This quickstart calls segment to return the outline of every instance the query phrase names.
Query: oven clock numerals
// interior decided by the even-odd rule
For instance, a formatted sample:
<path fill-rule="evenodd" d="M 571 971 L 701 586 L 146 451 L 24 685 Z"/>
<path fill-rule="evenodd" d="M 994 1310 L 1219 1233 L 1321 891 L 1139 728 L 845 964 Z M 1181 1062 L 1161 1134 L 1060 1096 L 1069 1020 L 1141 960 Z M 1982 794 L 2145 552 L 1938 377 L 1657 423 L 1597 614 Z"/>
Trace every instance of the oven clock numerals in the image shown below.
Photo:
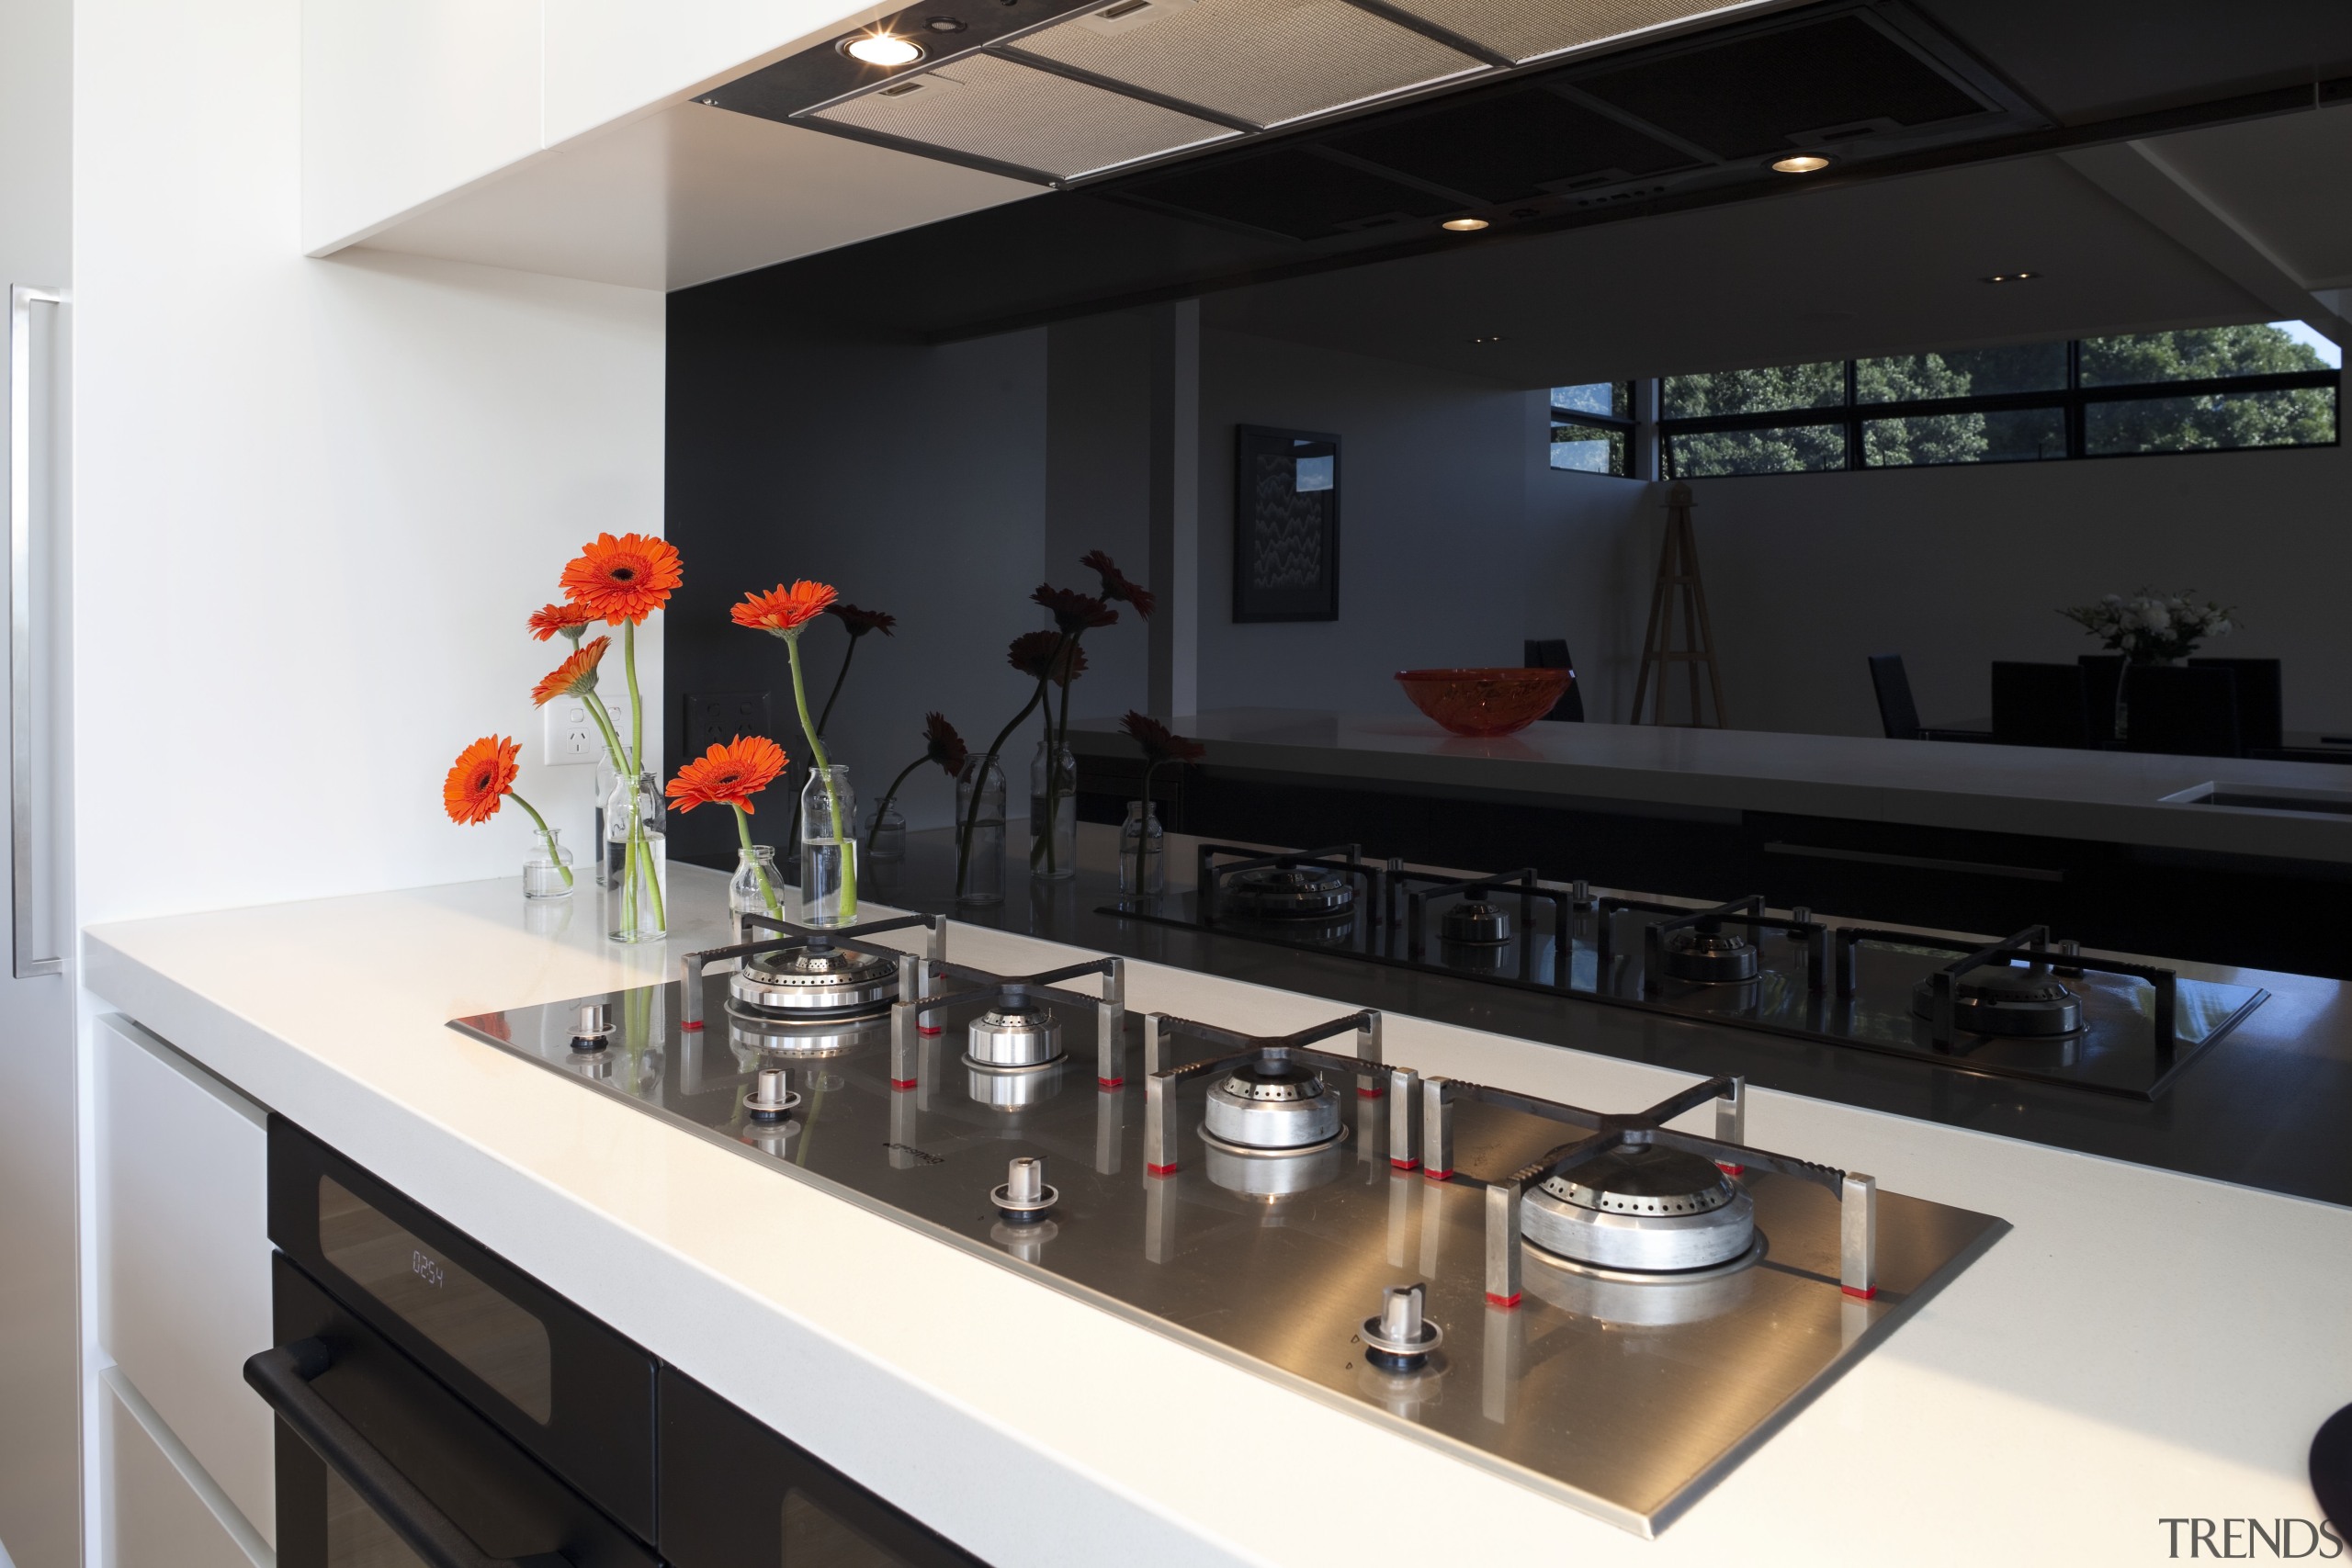
<path fill-rule="evenodd" d="M 418 1278 L 435 1288 L 440 1288 L 446 1283 L 444 1268 L 437 1260 L 419 1250 L 412 1250 L 411 1271 Z"/>

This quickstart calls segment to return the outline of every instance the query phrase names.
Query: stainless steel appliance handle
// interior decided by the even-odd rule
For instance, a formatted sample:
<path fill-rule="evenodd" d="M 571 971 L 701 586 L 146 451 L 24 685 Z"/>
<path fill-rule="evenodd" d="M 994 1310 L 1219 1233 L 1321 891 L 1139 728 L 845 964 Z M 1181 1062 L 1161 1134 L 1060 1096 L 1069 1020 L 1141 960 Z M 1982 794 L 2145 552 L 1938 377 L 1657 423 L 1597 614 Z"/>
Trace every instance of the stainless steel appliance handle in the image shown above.
<path fill-rule="evenodd" d="M 436 1506 L 310 1385 L 334 1364 L 333 1349 L 324 1340 L 312 1338 L 258 1353 L 243 1363 L 243 1378 L 277 1413 L 430 1568 L 576 1568 L 569 1557 L 554 1552 L 495 1559 L 487 1556 Z"/>
<path fill-rule="evenodd" d="M 62 291 L 14 284 L 10 285 L 7 343 L 9 386 L 8 397 L 9 682 L 8 719 L 10 762 L 13 974 L 21 978 L 62 973 L 60 956 L 31 956 L 28 939 L 34 918 L 31 796 L 33 765 L 31 723 L 30 546 L 31 523 L 30 314 L 36 302 L 62 307 L 67 300 Z"/>

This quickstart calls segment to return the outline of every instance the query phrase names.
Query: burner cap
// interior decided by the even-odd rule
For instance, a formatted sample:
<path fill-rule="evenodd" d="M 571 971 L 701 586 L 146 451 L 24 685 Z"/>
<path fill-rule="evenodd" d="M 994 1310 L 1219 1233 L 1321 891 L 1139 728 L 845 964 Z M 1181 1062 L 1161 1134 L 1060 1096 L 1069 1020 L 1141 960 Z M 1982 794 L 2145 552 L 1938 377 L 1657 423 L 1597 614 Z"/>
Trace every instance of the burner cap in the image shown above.
<path fill-rule="evenodd" d="M 1492 902 L 1482 898 L 1461 900 L 1445 911 L 1439 925 L 1442 942 L 1469 945 L 1499 945 L 1509 942 L 1512 934 L 1510 915 Z"/>
<path fill-rule="evenodd" d="M 1238 872 L 1225 879 L 1219 889 L 1219 900 L 1229 912 L 1269 919 L 1303 919 L 1325 917 L 1353 908 L 1356 889 L 1344 874 L 1319 866 L 1302 865 L 1286 867 L 1262 867 Z"/>
<path fill-rule="evenodd" d="M 992 1068 L 1029 1068 L 1042 1066 L 1061 1056 L 1061 1025 L 1049 1010 L 1034 1007 L 997 1007 L 971 1021 L 968 1028 L 967 1059 L 975 1066 Z"/>
<path fill-rule="evenodd" d="M 1248 1062 L 1212 1085 L 1205 1100 L 1204 1129 L 1208 1136 L 1238 1151 L 1283 1152 L 1329 1143 L 1340 1136 L 1341 1113 L 1338 1100 L 1313 1070 L 1285 1060 Z"/>
<path fill-rule="evenodd" d="M 1747 1193 L 1704 1157 L 1656 1145 L 1622 1145 L 1567 1168 L 1528 1194 L 1522 1207 L 1523 1235 L 1537 1247 L 1575 1262 L 1610 1270 L 1666 1275 L 1713 1268 L 1738 1260 L 1754 1246 L 1753 1204 Z"/>
<path fill-rule="evenodd" d="M 1958 1029 L 1986 1035 L 2041 1037 L 2075 1033 L 2082 1028 L 2080 998 L 2053 976 L 2013 964 L 1981 966 L 1959 976 L 1954 986 L 1954 1021 Z M 1935 1006 L 1932 979 L 1920 981 L 1914 989 L 1913 1012 L 1923 1020 L 1932 1020 Z"/>
<path fill-rule="evenodd" d="M 1758 959 L 1756 945 L 1743 934 L 1720 929 L 1709 930 L 1695 926 L 1681 928 L 1668 933 L 1663 940 L 1663 967 L 1669 977 L 1699 983 L 1741 982 L 1757 976 Z"/>
<path fill-rule="evenodd" d="M 729 979 L 730 1000 L 762 1011 L 805 1019 L 839 1019 L 884 1013 L 898 996 L 898 965 L 891 958 L 833 947 L 799 946 L 753 954 Z"/>

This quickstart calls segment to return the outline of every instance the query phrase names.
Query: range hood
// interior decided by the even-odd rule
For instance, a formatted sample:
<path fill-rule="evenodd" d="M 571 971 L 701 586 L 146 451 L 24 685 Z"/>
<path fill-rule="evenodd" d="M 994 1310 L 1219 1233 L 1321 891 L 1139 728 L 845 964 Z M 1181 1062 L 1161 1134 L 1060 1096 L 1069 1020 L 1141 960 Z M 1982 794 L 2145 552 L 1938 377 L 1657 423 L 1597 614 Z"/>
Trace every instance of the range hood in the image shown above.
<path fill-rule="evenodd" d="M 701 102 L 914 152 L 1057 187 L 1096 181 L 1172 158 L 1461 86 L 1747 12 L 1784 8 L 1789 0 L 1112 0 L 1073 8 L 1058 0 L 963 0 L 954 12 L 910 11 L 750 75 L 705 96 Z M 861 63 L 844 47 L 873 35 L 910 40 L 923 55 L 894 69 Z"/>

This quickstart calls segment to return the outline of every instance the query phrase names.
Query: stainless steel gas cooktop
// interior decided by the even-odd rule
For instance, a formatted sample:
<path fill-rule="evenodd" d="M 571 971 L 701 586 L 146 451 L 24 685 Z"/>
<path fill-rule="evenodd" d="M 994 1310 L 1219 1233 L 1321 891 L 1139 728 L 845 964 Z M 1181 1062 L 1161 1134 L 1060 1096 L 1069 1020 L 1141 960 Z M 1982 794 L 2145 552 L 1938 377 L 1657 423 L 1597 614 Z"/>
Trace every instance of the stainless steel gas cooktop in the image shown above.
<path fill-rule="evenodd" d="M 919 1230 L 1645 1535 L 1661 1529 L 1999 1237 L 2003 1220 L 1880 1190 L 1869 1177 L 1746 1146 L 1742 1080 L 1709 1079 L 1639 1112 L 1605 1113 L 1411 1070 L 1385 1058 L 1380 1015 L 1360 1010 L 1282 1037 L 1124 1009 L 1122 960 L 1106 957 L 1030 976 L 998 976 L 945 961 L 945 922 L 919 916 L 823 934 L 751 917 L 741 945 L 688 956 L 675 983 L 456 1020 L 452 1026 Z M 1669 1123 L 1712 1113 L 1704 1134 Z"/>

